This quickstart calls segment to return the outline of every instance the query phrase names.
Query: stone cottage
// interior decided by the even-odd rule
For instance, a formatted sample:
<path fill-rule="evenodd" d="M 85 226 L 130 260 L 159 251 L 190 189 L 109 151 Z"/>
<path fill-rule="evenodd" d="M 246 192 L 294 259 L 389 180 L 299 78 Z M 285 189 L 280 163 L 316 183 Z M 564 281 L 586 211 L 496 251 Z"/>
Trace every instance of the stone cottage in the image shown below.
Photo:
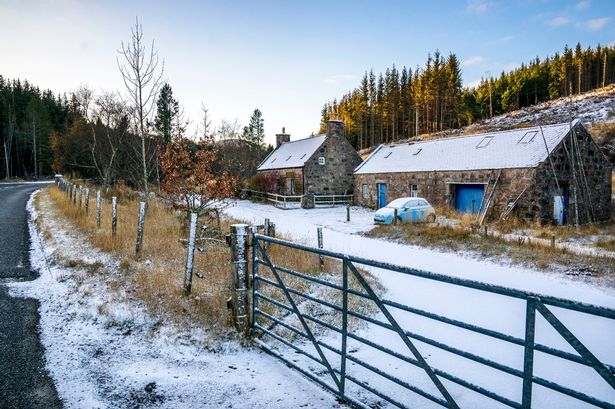
<path fill-rule="evenodd" d="M 353 171 L 361 162 L 361 157 L 347 140 L 344 134 L 344 125 L 342 121 L 331 120 L 326 123 L 326 133 L 290 142 L 290 135 L 283 132 L 276 135 L 276 149 L 257 167 L 257 174 L 268 178 L 272 182 L 268 191 L 285 195 L 302 195 L 308 193 L 320 195 L 333 194 L 337 195 L 352 194 L 353 188 Z"/>
<path fill-rule="evenodd" d="M 462 213 L 476 213 L 477 217 L 495 220 L 514 214 L 524 219 L 556 224 L 606 220 L 610 217 L 612 167 L 580 121 L 566 123 L 474 135 L 385 146 L 381 144 L 355 171 L 355 203 L 378 209 L 397 197 L 424 197 L 436 207 L 449 206 Z"/>

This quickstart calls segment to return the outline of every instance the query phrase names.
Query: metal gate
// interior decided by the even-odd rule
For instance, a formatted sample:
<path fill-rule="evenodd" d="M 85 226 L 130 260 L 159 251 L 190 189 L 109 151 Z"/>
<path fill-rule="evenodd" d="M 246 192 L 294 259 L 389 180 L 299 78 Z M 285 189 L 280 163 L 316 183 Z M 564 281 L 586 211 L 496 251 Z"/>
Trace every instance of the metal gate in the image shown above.
<path fill-rule="evenodd" d="M 406 408 L 408 403 L 374 383 L 371 377 L 359 376 L 348 371 L 349 365 L 378 376 L 409 393 L 417 394 L 439 406 L 451 408 L 459 408 L 451 388 L 468 390 L 511 408 L 531 408 L 533 403 L 532 392 L 535 385 L 597 407 L 615 409 L 615 401 L 597 397 L 538 375 L 534 371 L 534 357 L 537 352 L 557 361 L 577 364 L 594 370 L 602 380 L 608 393 L 615 391 L 615 368 L 597 358 L 567 327 L 553 311 L 573 311 L 582 317 L 595 316 L 608 321 L 615 320 L 615 310 L 494 285 L 427 272 L 311 247 L 252 232 L 252 336 L 262 348 L 345 401 L 359 407 L 367 407 L 366 392 L 397 407 Z M 515 302 L 523 303 L 525 312 L 523 338 L 417 308 L 379 296 L 360 267 L 365 266 L 426 280 L 432 283 L 477 291 L 479 296 L 504 297 Z M 394 316 L 401 311 L 444 325 L 503 342 L 519 349 L 522 369 L 459 348 L 401 326 Z M 429 365 L 417 347 L 417 343 L 433 347 L 520 381 L 517 399 L 512 399 L 441 368 Z M 386 356 L 420 369 L 432 387 L 430 391 L 420 388 L 409 378 L 387 372 L 378 367 L 377 362 L 368 362 L 356 356 L 348 346 L 350 341 L 375 349 Z M 277 255 L 284 259 L 294 252 L 304 252 L 318 258 L 327 258 L 338 271 L 333 275 L 319 275 L 293 269 L 272 260 L 271 252 L 274 246 L 279 246 Z M 364 321 L 370 326 L 387 329 L 405 345 L 406 350 L 403 354 L 348 328 L 349 319 Z M 535 342 L 536 319 L 540 316 L 568 343 L 572 352 Z M 350 296 L 376 303 L 379 318 L 354 309 L 349 305 Z M 301 306 L 307 301 L 342 317 L 339 326 Z M 303 283 L 337 293 L 339 297 L 323 299 L 314 291 L 307 290 L 297 283 Z M 278 341 L 282 349 L 307 357 L 305 361 L 317 364 L 305 365 L 272 345 Z M 336 337 L 315 336 L 314 326 L 330 331 Z"/>

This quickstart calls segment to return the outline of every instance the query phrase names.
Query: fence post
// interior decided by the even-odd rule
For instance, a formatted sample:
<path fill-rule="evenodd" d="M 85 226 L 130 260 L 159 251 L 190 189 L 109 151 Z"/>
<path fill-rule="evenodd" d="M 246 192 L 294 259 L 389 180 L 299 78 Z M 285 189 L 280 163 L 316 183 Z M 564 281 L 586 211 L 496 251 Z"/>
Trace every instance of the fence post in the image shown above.
<path fill-rule="evenodd" d="M 343 261 L 342 282 L 342 345 L 340 369 L 340 388 L 339 392 L 342 397 L 345 393 L 346 366 L 347 350 L 347 328 L 348 320 L 347 322 L 348 314 L 348 261 L 345 257 Z"/>
<path fill-rule="evenodd" d="M 86 188 L 85 191 L 85 206 L 86 216 L 88 215 L 89 211 L 89 188 Z"/>
<path fill-rule="evenodd" d="M 346 209 L 346 221 L 349 222 L 350 222 L 350 204 L 347 204 Z"/>
<path fill-rule="evenodd" d="M 322 227 L 318 227 L 317 230 L 318 249 L 322 249 L 323 247 L 323 240 Z M 319 255 L 319 262 L 321 271 L 324 267 L 324 257 L 323 255 Z"/>
<path fill-rule="evenodd" d="M 270 219 L 266 218 L 265 217 L 264 226 L 264 235 L 266 236 L 270 236 L 271 224 Z M 264 247 L 265 251 L 267 251 L 269 247 L 269 243 L 267 242 L 268 243 L 264 243 Z"/>
<path fill-rule="evenodd" d="M 233 224 L 231 227 L 230 241 L 232 257 L 233 271 L 233 312 L 236 329 L 246 335 L 248 330 L 248 292 L 247 285 L 248 265 L 247 254 L 248 250 L 247 235 L 248 224 Z"/>
<path fill-rule="evenodd" d="M 117 199 L 114 195 L 112 198 L 112 236 L 114 237 L 116 236 L 117 226 Z"/>
<path fill-rule="evenodd" d="M 398 221 L 398 211 L 395 207 L 394 209 L 394 215 L 393 224 L 396 225 L 397 225 Z"/>
<path fill-rule="evenodd" d="M 145 215 L 145 202 L 140 202 L 138 217 L 137 226 L 137 234 L 135 254 L 136 257 L 139 258 L 141 253 L 143 238 L 144 221 Z"/>
<path fill-rule="evenodd" d="M 522 408 L 527 409 L 531 408 L 532 398 L 533 374 L 534 350 L 535 330 L 536 308 L 536 303 L 541 301 L 535 297 L 528 297 L 526 307 L 525 339 L 524 348 L 523 386 L 522 393 Z"/>
<path fill-rule="evenodd" d="M 551 237 L 551 247 L 554 248 L 555 248 L 555 234 L 552 234 Z"/>
<path fill-rule="evenodd" d="M 73 191 L 73 204 L 76 205 L 77 195 L 77 186 L 78 185 L 74 184 Z"/>
<path fill-rule="evenodd" d="M 79 204 L 79 208 L 81 208 L 82 204 L 83 190 L 83 188 L 80 184 L 79 188 L 78 199 Z"/>
<path fill-rule="evenodd" d="M 194 262 L 194 254 L 196 237 L 197 217 L 197 213 L 191 213 L 190 220 L 189 240 L 188 241 L 186 263 L 185 273 L 184 292 L 185 295 L 189 295 L 191 292 L 192 278 Z"/>
<path fill-rule="evenodd" d="M 99 189 L 96 194 L 96 213 L 97 227 L 100 227 L 101 221 L 101 192 Z"/>

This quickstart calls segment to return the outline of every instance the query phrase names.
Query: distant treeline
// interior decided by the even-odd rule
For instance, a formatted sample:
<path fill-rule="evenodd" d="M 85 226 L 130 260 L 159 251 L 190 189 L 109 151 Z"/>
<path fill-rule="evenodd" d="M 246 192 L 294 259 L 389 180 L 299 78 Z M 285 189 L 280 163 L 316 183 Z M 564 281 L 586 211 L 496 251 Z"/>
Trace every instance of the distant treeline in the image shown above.
<path fill-rule="evenodd" d="M 37 178 L 41 176 L 51 174 L 54 157 L 51 147 L 52 134 L 63 134 L 72 121 L 70 105 L 66 96 L 55 95 L 49 90 L 43 91 L 25 81 L 15 80 L 11 81 L 7 80 L 0 75 L 0 150 L 1 162 L 0 174 L 1 178 L 12 177 L 18 177 Z"/>
<path fill-rule="evenodd" d="M 342 119 L 346 125 L 348 139 L 359 149 L 427 133 L 465 126 L 477 121 L 537 103 L 593 90 L 615 82 L 615 46 L 590 48 L 584 50 L 579 43 L 574 50 L 565 46 L 564 51 L 542 60 L 537 58 L 509 72 L 503 72 L 497 78 L 483 78 L 478 86 L 463 88 L 459 59 L 452 53 L 445 57 L 438 51 L 429 55 L 424 68 L 417 67 L 414 71 L 404 66 L 400 72 L 395 66 L 376 76 L 372 71 L 365 73 L 358 87 L 344 95 L 341 99 L 325 104 L 322 113 L 321 132 L 327 119 Z"/>

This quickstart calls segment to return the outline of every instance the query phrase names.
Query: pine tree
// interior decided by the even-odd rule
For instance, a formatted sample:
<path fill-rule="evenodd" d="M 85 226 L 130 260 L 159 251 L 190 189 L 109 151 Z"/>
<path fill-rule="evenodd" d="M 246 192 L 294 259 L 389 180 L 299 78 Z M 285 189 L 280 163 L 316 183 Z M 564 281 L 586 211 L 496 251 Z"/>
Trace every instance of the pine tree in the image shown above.
<path fill-rule="evenodd" d="M 242 139 L 248 142 L 251 146 L 255 147 L 259 147 L 263 145 L 264 139 L 264 120 L 261 112 L 259 109 L 255 109 L 251 117 L 248 125 L 244 127 L 243 132 Z"/>
<path fill-rule="evenodd" d="M 168 145 L 171 141 L 173 137 L 174 126 L 175 126 L 179 116 L 179 104 L 173 97 L 173 92 L 171 87 L 167 82 L 161 87 L 157 103 L 157 113 L 155 119 L 155 129 L 160 133 L 164 145 Z"/>

